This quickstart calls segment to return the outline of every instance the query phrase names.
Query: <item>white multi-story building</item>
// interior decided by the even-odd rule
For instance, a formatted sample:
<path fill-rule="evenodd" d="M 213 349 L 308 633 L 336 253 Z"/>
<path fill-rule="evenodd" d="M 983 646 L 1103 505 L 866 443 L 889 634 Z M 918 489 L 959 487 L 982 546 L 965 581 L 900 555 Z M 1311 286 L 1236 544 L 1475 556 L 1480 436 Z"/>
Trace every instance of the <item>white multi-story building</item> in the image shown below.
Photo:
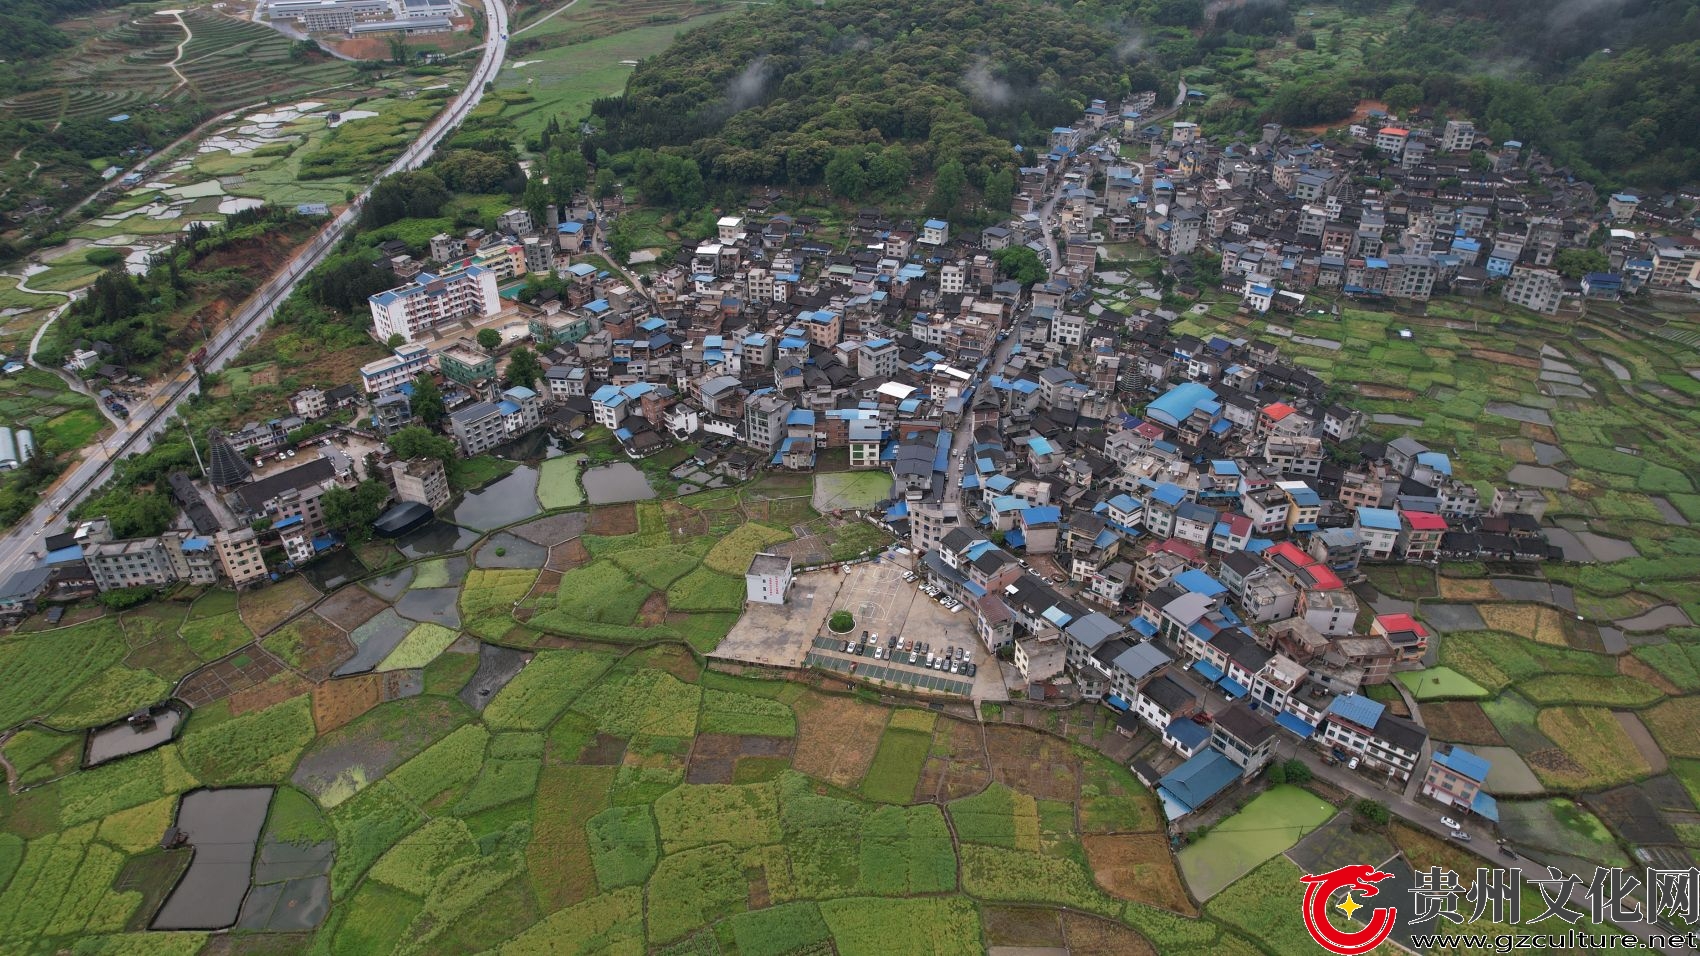
<path fill-rule="evenodd" d="M 404 383 L 412 382 L 419 374 L 432 368 L 433 353 L 427 346 L 420 344 L 405 344 L 396 348 L 393 355 L 364 365 L 360 371 L 364 389 L 369 394 L 376 394 L 391 390 Z"/>
<path fill-rule="evenodd" d="M 469 317 L 486 317 L 494 315 L 501 309 L 496 273 L 478 266 L 470 266 L 463 270 L 437 275 L 422 273 L 410 284 L 369 296 L 369 303 L 377 338 L 387 341 L 392 335 L 399 335 L 406 342 L 413 342 L 420 333 L 447 322 Z"/>
<path fill-rule="evenodd" d="M 1563 290 L 1562 280 L 1558 273 L 1551 270 L 1519 267 L 1514 267 L 1504 290 L 1503 297 L 1507 301 L 1541 313 L 1550 314 L 1556 313 L 1561 305 Z"/>

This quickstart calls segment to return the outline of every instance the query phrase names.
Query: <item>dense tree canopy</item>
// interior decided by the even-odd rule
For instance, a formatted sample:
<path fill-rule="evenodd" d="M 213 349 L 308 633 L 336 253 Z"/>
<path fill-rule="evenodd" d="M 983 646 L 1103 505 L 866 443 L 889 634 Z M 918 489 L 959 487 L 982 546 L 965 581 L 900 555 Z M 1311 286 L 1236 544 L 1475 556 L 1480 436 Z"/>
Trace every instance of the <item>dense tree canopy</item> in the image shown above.
<path fill-rule="evenodd" d="M 616 153 L 643 146 L 690 157 L 708 180 L 739 183 L 786 182 L 813 184 L 828 178 L 841 196 L 876 189 L 951 161 L 988 170 L 1011 162 L 1010 142 L 1033 141 L 1052 125 L 1073 121 L 1091 97 L 1117 98 L 1128 89 L 1130 62 L 1118 57 L 1116 36 L 1032 0 L 969 5 L 945 0 L 849 0 L 821 9 L 805 5 L 768 8 L 758 15 L 726 19 L 686 34 L 661 55 L 648 59 L 634 72 L 625 94 L 595 104 L 605 129 L 586 145 Z M 920 147 L 902 154 L 912 169 L 886 148 L 899 142 Z M 853 154 L 860 171 L 852 173 L 843 149 L 875 148 Z"/>

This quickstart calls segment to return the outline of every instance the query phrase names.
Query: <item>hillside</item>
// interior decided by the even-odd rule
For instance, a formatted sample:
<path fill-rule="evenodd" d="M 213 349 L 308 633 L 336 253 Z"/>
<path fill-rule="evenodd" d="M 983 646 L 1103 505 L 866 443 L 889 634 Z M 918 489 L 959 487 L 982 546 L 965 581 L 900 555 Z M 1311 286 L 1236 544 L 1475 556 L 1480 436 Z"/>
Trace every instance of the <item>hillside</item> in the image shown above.
<path fill-rule="evenodd" d="M 819 182 L 834 148 L 874 142 L 919 145 L 922 163 L 938 165 L 954 157 L 968 166 L 1005 163 L 1011 141 L 1035 142 L 1050 125 L 1069 122 L 1092 97 L 1117 98 L 1135 82 L 1155 81 L 1120 54 L 1114 34 L 1033 0 L 972 4 L 935 0 L 853 0 L 824 7 L 781 7 L 721 21 L 684 35 L 664 53 L 641 64 L 622 96 L 599 101 L 594 108 L 606 128 L 591 144 L 615 152 L 636 147 L 686 147 L 708 178 L 738 182 Z"/>
<path fill-rule="evenodd" d="M 971 173 L 1005 163 L 1010 141 L 1035 145 L 1053 123 L 1068 122 L 1088 99 L 1147 89 L 1169 92 L 1179 77 L 1209 95 L 1200 117 L 1216 136 L 1252 131 L 1270 120 L 1300 127 L 1344 122 L 1361 99 L 1469 115 L 1492 138 L 1521 140 L 1607 187 L 1674 188 L 1700 180 L 1700 126 L 1687 119 L 1700 112 L 1700 3 L 1695 0 L 1552 0 L 1412 3 L 1408 0 L 1344 0 L 1338 3 L 1176 0 L 950 3 L 939 0 L 846 0 L 825 6 L 775 4 L 692 31 L 635 70 L 624 94 L 594 104 L 602 133 L 590 141 L 591 149 L 673 148 L 697 160 L 704 178 L 720 183 L 821 182 L 834 151 L 848 146 L 908 144 L 921 171 L 958 157 Z"/>

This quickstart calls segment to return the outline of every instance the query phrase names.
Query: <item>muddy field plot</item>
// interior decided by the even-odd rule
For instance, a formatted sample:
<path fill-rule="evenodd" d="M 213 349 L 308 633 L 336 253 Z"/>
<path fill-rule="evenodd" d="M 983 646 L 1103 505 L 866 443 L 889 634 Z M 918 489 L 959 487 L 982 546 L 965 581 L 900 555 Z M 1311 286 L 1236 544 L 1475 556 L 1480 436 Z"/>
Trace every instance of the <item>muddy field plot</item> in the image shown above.
<path fill-rule="evenodd" d="M 936 727 L 931 754 L 925 762 L 915 794 L 916 802 L 944 802 L 979 793 L 990 783 L 991 777 L 980 725 L 963 721 L 943 720 Z"/>
<path fill-rule="evenodd" d="M 1433 739 L 1477 746 L 1504 746 L 1504 740 L 1480 706 L 1472 701 L 1447 701 L 1424 704 L 1422 708 L 1423 717 Z"/>
<path fill-rule="evenodd" d="M 319 603 L 315 608 L 315 612 L 346 632 L 352 632 L 389 606 L 383 601 L 359 587 L 345 587 Z"/>
<path fill-rule="evenodd" d="M 375 780 L 442 737 L 460 722 L 461 710 L 445 698 L 419 697 L 364 717 L 317 740 L 299 762 L 290 781 L 329 807 L 353 794 L 363 781 Z"/>
<path fill-rule="evenodd" d="M 291 664 L 311 681 L 320 681 L 327 679 L 335 668 L 354 655 L 354 647 L 340 628 L 316 614 L 309 614 L 300 616 L 266 639 L 265 645 Z"/>
<path fill-rule="evenodd" d="M 1138 932 L 1122 924 L 1082 914 L 1069 912 L 1062 915 L 1070 956 L 1156 956 L 1157 950 Z"/>
<path fill-rule="evenodd" d="M 1192 916 L 1196 912 L 1179 875 L 1165 833 L 1121 834 L 1087 835 L 1082 838 L 1090 867 L 1099 886 L 1116 898 L 1144 903 Z"/>
<path fill-rule="evenodd" d="M 635 533 L 638 529 L 636 507 L 633 503 L 599 506 L 591 510 L 585 532 L 601 536 L 617 536 Z"/>
<path fill-rule="evenodd" d="M 1058 948 L 1066 945 L 1057 911 L 1035 908 L 986 906 L 981 912 L 987 946 Z"/>
<path fill-rule="evenodd" d="M 556 573 L 556 582 L 558 586 L 560 574 L 588 563 L 592 558 L 581 540 L 575 539 L 550 548 L 549 556 L 545 565 L 546 570 Z"/>
<path fill-rule="evenodd" d="M 583 747 L 574 759 L 561 763 L 573 763 L 589 766 L 619 766 L 623 764 L 628 742 L 627 738 L 604 733 L 597 733 L 595 737 Z"/>
<path fill-rule="evenodd" d="M 794 565 L 803 567 L 823 565 L 831 560 L 830 541 L 822 535 L 810 534 L 790 541 L 778 543 L 768 548 L 769 552 L 792 558 Z"/>
<path fill-rule="evenodd" d="M 249 645 L 230 657 L 209 665 L 188 678 L 179 689 L 177 696 L 193 707 L 201 707 L 270 680 L 287 669 L 283 662 L 257 645 Z"/>
<path fill-rule="evenodd" d="M 238 598 L 238 608 L 243 621 L 257 636 L 264 636 L 293 616 L 311 606 L 321 596 L 304 576 L 297 575 L 277 584 L 263 588 L 244 592 Z"/>
<path fill-rule="evenodd" d="M 380 703 L 383 695 L 383 674 L 363 674 L 322 682 L 314 689 L 312 697 L 312 714 L 317 731 L 322 734 L 348 724 Z"/>
<path fill-rule="evenodd" d="M 1583 797 L 1583 802 L 1620 837 L 1637 846 L 1679 844 L 1679 838 L 1653 801 L 1640 785 L 1631 785 Z"/>
<path fill-rule="evenodd" d="M 798 717 L 798 733 L 794 762 L 796 769 L 840 787 L 852 788 L 862 779 L 871 763 L 889 714 L 887 709 L 866 704 L 850 698 L 824 696 L 811 693 L 801 698 L 793 705 Z"/>
<path fill-rule="evenodd" d="M 233 716 L 264 709 L 308 692 L 311 688 L 310 683 L 295 673 L 286 670 L 266 682 L 233 692 L 229 698 L 229 709 Z"/>
<path fill-rule="evenodd" d="M 990 756 L 993 779 L 1017 790 L 1041 799 L 1059 800 L 1072 803 L 1078 800 L 1080 789 L 1080 763 L 1068 744 L 1048 736 L 1009 726 L 992 726 L 985 729 L 986 746 Z"/>
<path fill-rule="evenodd" d="M 548 547 L 554 547 L 576 538 L 585 532 L 590 517 L 583 512 L 572 512 L 538 519 L 513 528 L 512 533 L 531 542 Z"/>
<path fill-rule="evenodd" d="M 795 744 L 794 739 L 742 735 L 704 734 L 696 738 L 689 760 L 686 782 L 694 784 L 732 784 L 738 777 L 737 771 L 740 764 L 751 759 L 766 761 L 789 760 L 793 755 Z"/>

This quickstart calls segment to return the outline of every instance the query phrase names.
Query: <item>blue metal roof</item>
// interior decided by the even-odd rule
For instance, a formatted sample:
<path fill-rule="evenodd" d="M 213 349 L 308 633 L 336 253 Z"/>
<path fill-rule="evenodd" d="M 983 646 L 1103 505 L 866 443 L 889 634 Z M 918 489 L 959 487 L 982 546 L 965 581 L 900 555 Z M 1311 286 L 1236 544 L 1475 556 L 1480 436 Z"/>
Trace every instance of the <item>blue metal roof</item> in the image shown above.
<path fill-rule="evenodd" d="M 1059 522 L 1061 517 L 1060 508 L 1055 506 L 1046 506 L 1044 507 L 1031 507 L 1024 509 L 1021 513 L 1021 519 L 1028 528 L 1043 524 L 1055 524 Z"/>
<path fill-rule="evenodd" d="M 1164 731 L 1165 735 L 1174 739 L 1183 747 L 1188 750 L 1194 750 L 1208 740 L 1210 736 L 1210 731 L 1202 725 L 1189 718 L 1180 718 L 1170 721 Z"/>
<path fill-rule="evenodd" d="M 1217 685 L 1233 700 L 1247 695 L 1248 689 L 1237 681 L 1229 677 L 1224 676 L 1217 681 Z"/>
<path fill-rule="evenodd" d="M 1220 680 L 1224 675 L 1222 670 L 1209 661 L 1199 660 L 1192 665 L 1192 669 L 1201 676 L 1212 682 Z"/>
<path fill-rule="evenodd" d="M 1293 714 L 1284 712 L 1276 716 L 1275 721 L 1278 725 L 1296 734 L 1302 739 L 1309 739 L 1314 733 L 1316 728 Z"/>
<path fill-rule="evenodd" d="M 1478 790 L 1473 800 L 1471 807 L 1472 812 L 1484 818 L 1497 823 L 1499 819 L 1499 812 L 1496 799 L 1485 791 Z"/>
<path fill-rule="evenodd" d="M 1146 416 L 1171 427 L 1176 426 L 1200 408 L 1219 409 L 1218 396 L 1212 389 L 1200 383 L 1188 382 L 1173 387 L 1162 396 L 1147 405 Z"/>
<path fill-rule="evenodd" d="M 1431 759 L 1454 772 L 1478 782 L 1485 781 L 1492 767 L 1489 761 L 1461 747 L 1454 746 L 1448 751 L 1436 751 Z"/>
<path fill-rule="evenodd" d="M 1203 805 L 1219 794 L 1239 778 L 1241 770 L 1221 753 L 1212 749 L 1201 752 L 1159 780 L 1159 791 L 1179 805 L 1183 814 Z"/>
<path fill-rule="evenodd" d="M 1226 586 L 1202 570 L 1194 569 L 1188 569 L 1175 576 L 1174 582 L 1187 591 L 1212 597 L 1223 593 L 1227 590 Z"/>
<path fill-rule="evenodd" d="M 1359 506 L 1357 510 L 1357 521 L 1361 527 L 1379 530 L 1399 531 L 1401 527 L 1400 519 L 1396 511 L 1391 509 L 1373 508 Z"/>
<path fill-rule="evenodd" d="M 1337 696 L 1331 701 L 1327 711 L 1355 724 L 1367 728 L 1374 728 L 1385 711 L 1384 705 L 1367 697 L 1356 694 Z"/>

